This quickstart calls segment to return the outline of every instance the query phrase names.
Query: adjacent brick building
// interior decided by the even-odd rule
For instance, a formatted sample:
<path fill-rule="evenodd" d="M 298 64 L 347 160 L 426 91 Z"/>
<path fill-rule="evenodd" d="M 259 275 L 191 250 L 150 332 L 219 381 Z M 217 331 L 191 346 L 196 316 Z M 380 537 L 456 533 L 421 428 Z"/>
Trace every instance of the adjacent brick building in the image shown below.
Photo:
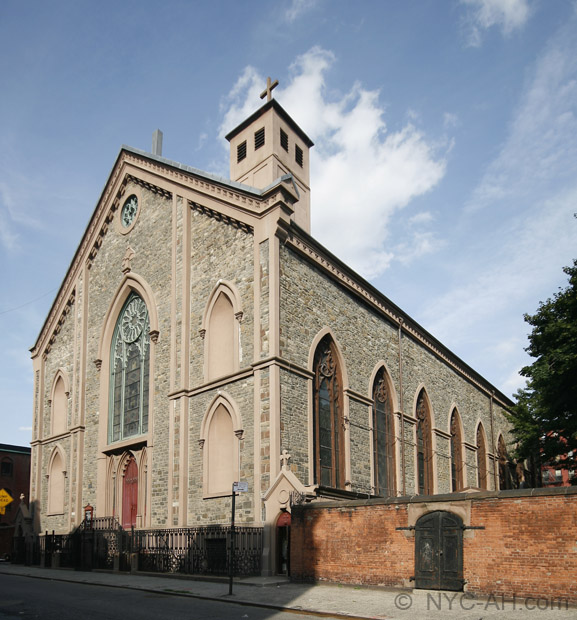
<path fill-rule="evenodd" d="M 0 444 L 0 491 L 4 491 L 13 501 L 4 506 L 4 514 L 0 514 L 0 558 L 10 556 L 12 549 L 12 542 L 18 506 L 20 505 L 22 494 L 27 500 L 30 486 L 30 448 L 5 444 Z"/>
<path fill-rule="evenodd" d="M 387 298 L 310 237 L 309 150 L 313 143 L 275 100 L 270 100 L 227 136 L 231 151 L 231 180 L 222 179 L 161 157 L 123 146 L 31 355 L 34 363 L 34 411 L 31 494 L 37 531 L 69 532 L 82 521 L 84 505 L 93 505 L 96 516 L 116 516 L 124 527 L 167 528 L 226 523 L 229 517 L 232 481 L 248 481 L 250 491 L 237 498 L 239 523 L 264 527 L 263 573 L 286 570 L 286 537 L 275 530 L 288 527 L 287 515 L 295 498 L 382 496 L 447 493 L 470 487 L 493 489 L 499 487 L 498 446 L 509 444 L 509 427 L 503 414 L 510 401 Z"/>

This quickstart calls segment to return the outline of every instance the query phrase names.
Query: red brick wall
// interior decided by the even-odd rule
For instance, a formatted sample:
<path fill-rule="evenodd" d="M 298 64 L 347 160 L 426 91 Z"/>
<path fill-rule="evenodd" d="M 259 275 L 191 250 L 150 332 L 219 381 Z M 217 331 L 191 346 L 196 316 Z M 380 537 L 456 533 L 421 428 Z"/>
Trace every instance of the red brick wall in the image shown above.
<path fill-rule="evenodd" d="M 430 512 L 438 509 L 447 510 L 448 501 L 455 507 L 470 507 L 470 525 L 486 529 L 465 531 L 463 546 L 465 590 L 484 595 L 563 597 L 577 604 L 577 489 L 555 489 L 525 490 L 512 492 L 447 495 L 420 499 L 384 501 L 380 500 L 335 502 L 329 507 L 327 502 L 293 507 L 291 531 L 291 578 L 296 581 L 328 581 L 355 584 L 396 586 L 411 585 L 408 581 L 414 574 L 414 537 L 407 537 L 408 531 L 395 528 L 408 526 L 409 505 Z"/>

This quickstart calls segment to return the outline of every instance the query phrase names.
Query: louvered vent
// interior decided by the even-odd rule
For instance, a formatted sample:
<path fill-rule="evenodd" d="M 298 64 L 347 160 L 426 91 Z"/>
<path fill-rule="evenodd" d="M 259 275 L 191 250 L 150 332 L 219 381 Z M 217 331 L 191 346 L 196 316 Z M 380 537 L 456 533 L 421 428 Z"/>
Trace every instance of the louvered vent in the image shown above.
<path fill-rule="evenodd" d="M 280 131 L 280 140 L 281 146 L 284 150 L 288 152 L 289 148 L 288 139 L 288 135 L 281 128 Z"/>
<path fill-rule="evenodd" d="M 245 141 L 238 145 L 237 150 L 237 163 L 241 161 L 246 158 L 247 154 L 247 142 Z"/>
<path fill-rule="evenodd" d="M 297 164 L 301 167 L 303 167 L 303 150 L 297 145 L 295 145 L 295 160 Z"/>
<path fill-rule="evenodd" d="M 264 127 L 256 131 L 254 135 L 255 139 L 255 150 L 256 150 L 261 147 L 265 144 L 265 131 Z"/>

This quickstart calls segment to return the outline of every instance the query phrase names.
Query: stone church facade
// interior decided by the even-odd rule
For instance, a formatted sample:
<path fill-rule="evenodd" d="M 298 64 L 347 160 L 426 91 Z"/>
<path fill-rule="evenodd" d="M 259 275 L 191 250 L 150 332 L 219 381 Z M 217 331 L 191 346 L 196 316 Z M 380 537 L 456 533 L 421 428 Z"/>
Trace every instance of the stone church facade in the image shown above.
<path fill-rule="evenodd" d="M 320 498 L 391 497 L 448 493 L 473 488 L 492 490 L 508 485 L 504 459 L 510 431 L 503 411 L 512 403 L 388 299 L 319 244 L 310 234 L 309 139 L 271 95 L 267 102 L 229 135 L 231 181 L 165 159 L 160 155 L 123 146 L 32 352 L 34 372 L 34 411 L 30 501 L 35 507 L 36 531 L 70 532 L 82 522 L 84 505 L 93 505 L 95 517 L 115 517 L 124 528 L 176 528 L 228 523 L 232 482 L 247 481 L 249 491 L 237 497 L 237 523 L 264 527 L 263 573 L 278 571 L 280 550 L 275 541 L 276 524 L 286 525 L 292 502 Z"/>

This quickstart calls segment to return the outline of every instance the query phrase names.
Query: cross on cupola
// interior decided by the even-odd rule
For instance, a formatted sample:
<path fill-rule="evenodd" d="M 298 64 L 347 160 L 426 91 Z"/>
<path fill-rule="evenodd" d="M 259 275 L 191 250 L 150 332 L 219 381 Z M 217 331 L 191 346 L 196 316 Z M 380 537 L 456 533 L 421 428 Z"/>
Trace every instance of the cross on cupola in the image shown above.
<path fill-rule="evenodd" d="M 271 83 L 271 78 L 267 76 L 267 85 L 265 90 L 260 94 L 260 99 L 264 99 L 265 95 L 267 98 L 267 102 L 272 100 L 272 90 L 279 84 L 278 79 Z"/>

